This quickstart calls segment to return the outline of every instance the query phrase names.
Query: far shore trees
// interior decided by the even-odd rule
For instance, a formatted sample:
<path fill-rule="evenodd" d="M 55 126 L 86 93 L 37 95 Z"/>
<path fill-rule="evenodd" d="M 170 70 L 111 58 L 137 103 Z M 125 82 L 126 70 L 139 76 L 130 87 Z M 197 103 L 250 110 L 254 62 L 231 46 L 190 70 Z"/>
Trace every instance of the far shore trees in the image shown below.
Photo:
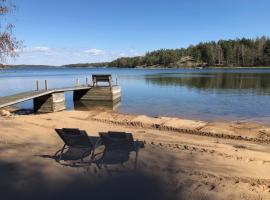
<path fill-rule="evenodd" d="M 14 35 L 13 34 L 14 25 L 11 23 L 6 22 L 5 18 L 7 14 L 9 14 L 15 10 L 15 5 L 6 0 L 0 0 L 0 66 L 2 61 L 4 61 L 6 57 L 14 57 L 17 55 L 17 51 L 21 46 L 21 41 L 18 41 Z"/>
<path fill-rule="evenodd" d="M 202 42 L 197 45 L 192 45 L 187 48 L 175 49 L 162 49 L 146 53 L 146 56 L 136 57 L 126 57 L 117 59 L 108 64 L 109 66 L 116 67 L 132 67 L 141 66 L 146 67 L 153 66 L 176 67 L 204 66 L 221 66 L 243 67 L 270 66 L 270 41 L 269 37 L 264 36 L 259 38 L 253 39 L 249 39 L 245 38 L 232 40 L 223 40 L 207 42 Z"/>

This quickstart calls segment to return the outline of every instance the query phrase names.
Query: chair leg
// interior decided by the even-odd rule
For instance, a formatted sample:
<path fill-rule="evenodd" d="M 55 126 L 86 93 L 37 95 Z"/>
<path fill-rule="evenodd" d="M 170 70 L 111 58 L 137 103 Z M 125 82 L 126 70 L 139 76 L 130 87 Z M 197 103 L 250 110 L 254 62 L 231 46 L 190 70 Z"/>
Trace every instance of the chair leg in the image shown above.
<path fill-rule="evenodd" d="M 95 150 L 99 145 L 100 147 L 101 141 L 99 138 L 93 146 L 93 150 L 92 153 L 91 158 L 92 160 L 95 156 Z"/>
<path fill-rule="evenodd" d="M 60 153 L 59 157 L 57 161 L 58 162 L 60 162 L 61 161 L 62 155 L 65 149 L 66 146 L 65 143 L 60 152 Z"/>
<path fill-rule="evenodd" d="M 106 150 L 104 150 L 102 157 L 96 162 L 96 166 L 97 165 L 99 169 L 101 169 L 104 163 L 102 162 L 104 162 L 104 158 L 106 153 Z"/>
<path fill-rule="evenodd" d="M 95 145 L 91 154 L 91 161 L 94 159 L 95 155 L 95 150 L 96 146 Z"/>
<path fill-rule="evenodd" d="M 138 169 L 137 168 L 137 164 L 138 154 L 138 149 L 136 150 L 135 163 L 134 170 Z"/>
<path fill-rule="evenodd" d="M 103 159 L 99 159 L 101 160 L 96 161 L 96 164 L 99 169 L 102 169 L 103 163 Z"/>
<path fill-rule="evenodd" d="M 92 164 L 93 160 L 93 155 L 94 149 L 90 148 L 92 149 L 89 149 L 83 153 L 81 158 L 81 162 L 84 163 L 84 157 L 87 157 L 84 155 L 89 153 L 90 161 L 88 162 L 86 162 Z"/>

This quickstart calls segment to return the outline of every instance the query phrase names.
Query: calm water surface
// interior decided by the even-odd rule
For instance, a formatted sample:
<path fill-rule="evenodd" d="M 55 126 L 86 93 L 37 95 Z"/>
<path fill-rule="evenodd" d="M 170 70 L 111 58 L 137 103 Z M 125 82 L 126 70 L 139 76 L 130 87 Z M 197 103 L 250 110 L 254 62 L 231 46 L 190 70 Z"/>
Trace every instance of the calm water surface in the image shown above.
<path fill-rule="evenodd" d="M 35 89 L 35 80 L 39 80 L 43 83 L 46 78 L 49 82 L 49 88 L 68 86 L 74 86 L 78 77 L 81 83 L 85 83 L 86 77 L 95 74 L 111 74 L 119 79 L 118 81 L 122 88 L 122 101 L 117 111 L 125 113 L 144 114 L 154 116 L 158 115 L 207 120 L 252 120 L 265 122 L 270 121 L 270 69 L 169 69 L 163 69 L 149 70 L 143 69 L 81 68 L 18 68 L 10 69 L 0 70 L 0 96 L 4 96 L 16 93 Z M 72 92 L 66 94 L 68 108 L 73 110 Z M 28 101 L 17 105 L 21 108 L 32 108 L 32 101 Z"/>

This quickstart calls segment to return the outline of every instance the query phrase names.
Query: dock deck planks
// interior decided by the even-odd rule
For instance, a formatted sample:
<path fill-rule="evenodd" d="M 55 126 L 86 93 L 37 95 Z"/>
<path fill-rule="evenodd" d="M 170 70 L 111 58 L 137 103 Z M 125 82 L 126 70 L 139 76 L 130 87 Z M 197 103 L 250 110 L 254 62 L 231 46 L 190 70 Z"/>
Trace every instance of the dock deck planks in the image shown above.
<path fill-rule="evenodd" d="M 91 88 L 90 86 L 78 86 L 74 87 L 59 88 L 47 90 L 32 91 L 20 93 L 8 96 L 2 97 L 0 97 L 0 108 L 1 108 L 19 103 L 29 100 L 46 95 L 59 92 L 75 91 L 82 90 L 87 90 Z"/>

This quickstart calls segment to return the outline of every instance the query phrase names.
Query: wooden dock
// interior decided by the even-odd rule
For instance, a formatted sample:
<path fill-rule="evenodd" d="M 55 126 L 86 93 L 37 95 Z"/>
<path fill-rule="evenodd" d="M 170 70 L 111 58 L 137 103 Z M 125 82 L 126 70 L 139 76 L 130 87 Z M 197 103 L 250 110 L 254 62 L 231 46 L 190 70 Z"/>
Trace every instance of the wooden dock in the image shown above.
<path fill-rule="evenodd" d="M 0 97 L 0 108 L 6 107 L 29 100 L 44 96 L 53 94 L 54 93 L 58 93 L 70 91 L 83 91 L 88 90 L 92 87 L 90 86 L 78 86 L 74 87 L 61 88 L 46 90 L 30 91 L 12 95 L 3 97 Z"/>
<path fill-rule="evenodd" d="M 37 112 L 44 113 L 61 111 L 66 109 L 65 98 L 64 92 L 73 91 L 73 100 L 76 101 L 84 100 L 85 101 L 97 101 L 95 102 L 104 101 L 113 102 L 120 101 L 121 97 L 121 89 L 119 85 L 112 85 L 112 79 L 111 75 L 92 75 L 93 85 L 88 85 L 88 78 L 86 78 L 86 85 L 79 85 L 79 80 L 76 81 L 76 86 L 72 87 L 58 88 L 52 89 L 48 89 L 48 82 L 49 81 L 45 80 L 45 89 L 40 90 L 39 85 L 39 81 L 36 81 L 36 90 L 34 91 L 25 92 L 3 97 L 0 97 L 0 108 L 2 108 L 23 102 L 29 100 L 33 100 L 34 107 L 34 111 Z M 104 82 L 109 84 L 107 85 L 98 85 L 99 82 Z"/>

